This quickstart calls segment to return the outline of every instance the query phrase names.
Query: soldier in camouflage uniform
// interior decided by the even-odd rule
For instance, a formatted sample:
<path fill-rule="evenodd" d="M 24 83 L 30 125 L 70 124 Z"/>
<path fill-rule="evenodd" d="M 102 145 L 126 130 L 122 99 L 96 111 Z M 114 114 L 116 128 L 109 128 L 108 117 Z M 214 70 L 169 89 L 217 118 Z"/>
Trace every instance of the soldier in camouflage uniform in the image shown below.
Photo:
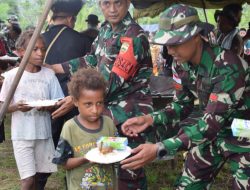
<path fill-rule="evenodd" d="M 167 9 L 160 18 L 160 30 L 155 37 L 155 42 L 166 45 L 170 54 L 174 57 L 173 67 L 176 92 L 173 102 L 167 106 L 164 110 L 147 115 L 129 119 L 122 125 L 122 129 L 125 134 L 131 136 L 136 136 L 138 132 L 145 130 L 150 125 L 166 124 L 179 122 L 188 116 L 192 110 L 195 98 L 199 98 L 201 108 L 204 114 L 196 124 L 188 126 L 182 127 L 179 131 L 177 135 L 173 137 L 156 144 L 144 144 L 132 150 L 135 155 L 121 162 L 123 169 L 136 169 L 150 162 L 156 158 L 160 158 L 165 155 L 175 155 L 177 151 L 185 150 L 189 150 L 185 162 L 182 175 L 177 181 L 176 185 L 176 189 L 183 189 L 194 190 L 209 189 L 215 177 L 225 162 L 229 162 L 231 171 L 233 176 L 233 190 L 250 189 L 250 139 L 246 138 L 233 136 L 230 127 L 234 118 L 250 120 L 250 86 L 249 73 L 250 69 L 247 63 L 238 56 L 227 50 L 223 50 L 219 47 L 212 47 L 204 41 L 201 35 L 203 25 L 200 22 L 197 12 L 194 8 L 181 4 L 176 4 Z"/>
<path fill-rule="evenodd" d="M 106 20 L 103 24 L 101 28 L 98 36 L 92 45 L 92 50 L 89 55 L 60 64 L 55 64 L 52 68 L 57 72 L 74 72 L 80 67 L 84 67 L 88 66 L 96 68 L 101 72 L 108 83 L 108 91 L 105 104 L 105 109 L 104 114 L 110 116 L 114 121 L 119 131 L 121 124 L 129 118 L 147 114 L 153 111 L 152 104 L 152 100 L 149 87 L 149 79 L 152 72 L 152 63 L 148 40 L 143 30 L 132 18 L 128 10 L 130 4 L 130 0 L 100 0 L 99 4 Z M 119 184 L 119 190 L 131 189 L 135 190 L 140 189 L 147 189 L 144 171 L 141 169 L 135 171 L 119 170 L 118 172 Z M 140 136 L 135 138 L 129 138 L 129 146 L 135 147 L 144 142 L 145 142 L 144 133 Z M 56 111 L 53 115 L 56 116 L 61 113 Z M 63 71 L 56 68 L 63 68 Z"/>

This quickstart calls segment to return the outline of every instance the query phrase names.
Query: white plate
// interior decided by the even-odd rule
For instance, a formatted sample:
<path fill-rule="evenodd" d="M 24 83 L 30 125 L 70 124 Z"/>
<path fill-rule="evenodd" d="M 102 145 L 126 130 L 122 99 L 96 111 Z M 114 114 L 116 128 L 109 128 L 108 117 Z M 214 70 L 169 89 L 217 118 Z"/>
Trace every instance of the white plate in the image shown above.
<path fill-rule="evenodd" d="M 100 153 L 99 149 L 98 148 L 94 148 L 87 152 L 85 156 L 85 158 L 89 160 L 90 161 L 97 163 L 105 164 L 109 164 L 121 161 L 127 157 L 131 154 L 131 148 L 127 146 L 126 149 L 121 151 L 115 150 L 114 149 L 112 153 L 104 154 Z"/>
<path fill-rule="evenodd" d="M 3 55 L 5 56 L 0 56 L 0 60 L 5 61 L 16 61 L 20 58 L 18 57 L 11 57 L 7 55 Z"/>
<path fill-rule="evenodd" d="M 25 102 L 28 106 L 33 107 L 40 107 L 53 106 L 57 103 L 55 102 L 58 102 L 58 100 L 39 100 L 35 101 Z"/>

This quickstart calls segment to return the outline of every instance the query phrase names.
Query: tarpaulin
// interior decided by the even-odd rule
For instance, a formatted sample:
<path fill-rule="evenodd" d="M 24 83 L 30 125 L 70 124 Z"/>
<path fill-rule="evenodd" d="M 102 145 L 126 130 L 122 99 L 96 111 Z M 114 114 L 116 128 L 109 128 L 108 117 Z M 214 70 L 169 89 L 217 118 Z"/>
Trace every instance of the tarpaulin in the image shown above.
<path fill-rule="evenodd" d="M 215 9 L 222 8 L 226 5 L 233 3 L 240 3 L 238 4 L 249 3 L 250 5 L 250 0 L 133 0 L 131 1 L 135 8 L 134 10 L 134 14 L 133 14 L 135 19 L 142 17 L 147 17 L 145 16 L 153 17 L 159 14 L 172 4 L 177 3 L 181 3 L 188 4 L 192 6 L 201 8 L 210 9 Z"/>

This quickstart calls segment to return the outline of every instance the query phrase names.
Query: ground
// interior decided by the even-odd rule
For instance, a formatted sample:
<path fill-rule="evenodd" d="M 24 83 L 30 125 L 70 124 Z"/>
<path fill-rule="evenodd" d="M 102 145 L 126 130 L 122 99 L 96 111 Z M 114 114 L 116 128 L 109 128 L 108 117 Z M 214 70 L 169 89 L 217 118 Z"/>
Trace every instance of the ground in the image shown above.
<path fill-rule="evenodd" d="M 183 162 L 183 153 L 179 153 L 174 160 L 164 161 L 153 163 L 146 167 L 147 178 L 148 180 L 149 186 L 148 190 L 172 190 L 174 182 L 179 173 L 180 173 Z M 6 123 L 6 141 L 0 145 L 0 190 L 20 190 L 20 183 L 18 173 L 16 166 L 11 142 L 10 137 L 10 131 L 9 118 L 7 118 Z M 228 190 L 232 188 L 230 188 L 231 178 L 228 170 L 226 165 L 217 177 L 215 183 L 212 188 L 212 190 Z M 59 172 L 56 173 L 51 176 L 46 186 L 46 190 L 64 190 L 64 172 L 62 168 L 59 168 Z"/>

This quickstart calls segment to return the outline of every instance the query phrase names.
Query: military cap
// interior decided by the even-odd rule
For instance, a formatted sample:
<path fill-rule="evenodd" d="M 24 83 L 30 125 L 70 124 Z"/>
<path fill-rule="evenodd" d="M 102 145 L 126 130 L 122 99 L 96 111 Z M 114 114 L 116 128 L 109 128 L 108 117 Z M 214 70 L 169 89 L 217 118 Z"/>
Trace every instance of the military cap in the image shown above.
<path fill-rule="evenodd" d="M 199 33 L 204 29 L 206 24 L 201 22 L 199 19 L 199 17 L 196 9 L 190 6 L 182 4 L 174 4 L 164 11 L 160 17 L 159 26 L 159 30 L 154 37 L 153 40 L 154 43 L 165 45 L 176 45 L 181 44 L 187 41 Z"/>
<path fill-rule="evenodd" d="M 74 15 L 76 16 L 78 14 L 82 7 L 85 2 L 85 0 L 55 0 L 53 4 L 52 5 L 51 9 L 53 13 L 53 15 L 57 15 L 63 13 L 66 15 Z"/>

